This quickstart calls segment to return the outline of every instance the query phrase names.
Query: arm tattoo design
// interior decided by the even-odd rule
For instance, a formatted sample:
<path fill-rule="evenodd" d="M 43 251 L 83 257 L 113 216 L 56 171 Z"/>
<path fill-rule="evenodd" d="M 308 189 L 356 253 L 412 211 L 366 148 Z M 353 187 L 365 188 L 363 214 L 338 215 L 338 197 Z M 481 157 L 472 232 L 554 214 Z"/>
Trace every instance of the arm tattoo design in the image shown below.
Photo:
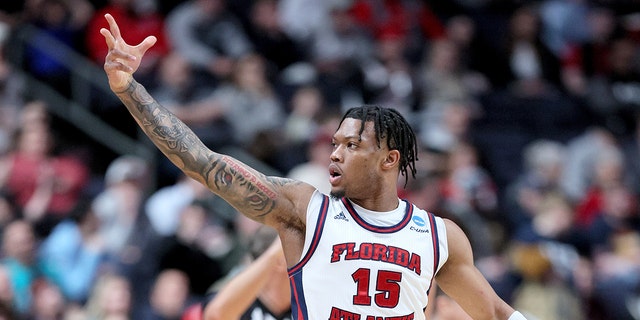
<path fill-rule="evenodd" d="M 206 155 L 208 150 L 193 132 L 181 121 L 174 115 L 157 103 L 144 87 L 135 81 L 132 81 L 127 89 L 123 92 L 117 94 L 144 131 L 160 150 L 173 160 L 173 155 L 180 159 L 182 163 L 176 165 L 182 169 L 196 172 L 202 174 L 200 170 L 203 164 L 209 163 Z"/>
<path fill-rule="evenodd" d="M 149 94 L 142 85 L 133 81 L 125 91 L 117 94 L 144 131 L 160 150 L 176 164 L 182 170 L 193 172 L 201 178 L 202 182 L 207 183 L 213 192 L 221 196 L 232 205 L 253 219 L 260 219 L 273 211 L 276 206 L 279 188 L 287 185 L 300 183 L 294 180 L 272 177 L 267 177 L 253 170 L 230 157 L 211 152 L 189 128 L 173 114 L 157 103 Z"/>

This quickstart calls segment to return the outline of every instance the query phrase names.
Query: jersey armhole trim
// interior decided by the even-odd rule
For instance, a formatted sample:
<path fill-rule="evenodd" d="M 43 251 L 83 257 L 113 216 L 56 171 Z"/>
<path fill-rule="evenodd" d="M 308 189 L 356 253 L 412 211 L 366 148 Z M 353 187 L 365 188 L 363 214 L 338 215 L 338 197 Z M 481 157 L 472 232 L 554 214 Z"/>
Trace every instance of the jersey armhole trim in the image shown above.
<path fill-rule="evenodd" d="M 315 229 L 313 234 L 313 238 L 307 251 L 302 259 L 288 270 L 288 275 L 291 276 L 297 272 L 306 264 L 313 254 L 317 247 L 320 240 L 328 211 L 329 203 L 329 197 L 323 194 L 323 198 Z"/>

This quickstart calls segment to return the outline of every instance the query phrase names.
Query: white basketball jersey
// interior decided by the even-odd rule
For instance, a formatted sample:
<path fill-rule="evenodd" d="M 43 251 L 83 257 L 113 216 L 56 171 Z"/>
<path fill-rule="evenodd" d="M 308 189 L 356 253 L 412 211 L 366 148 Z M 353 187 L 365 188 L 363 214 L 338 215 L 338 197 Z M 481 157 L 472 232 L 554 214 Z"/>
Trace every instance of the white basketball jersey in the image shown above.
<path fill-rule="evenodd" d="M 448 254 L 445 225 L 442 219 L 401 200 L 398 209 L 384 213 L 368 211 L 353 204 L 346 199 L 334 199 L 315 191 L 308 207 L 305 243 L 301 260 L 289 270 L 289 275 L 292 293 L 292 315 L 295 320 L 401 320 L 424 319 L 424 313 L 428 300 L 427 296 L 435 273 L 446 261 Z M 393 222 L 381 220 L 397 217 Z"/>

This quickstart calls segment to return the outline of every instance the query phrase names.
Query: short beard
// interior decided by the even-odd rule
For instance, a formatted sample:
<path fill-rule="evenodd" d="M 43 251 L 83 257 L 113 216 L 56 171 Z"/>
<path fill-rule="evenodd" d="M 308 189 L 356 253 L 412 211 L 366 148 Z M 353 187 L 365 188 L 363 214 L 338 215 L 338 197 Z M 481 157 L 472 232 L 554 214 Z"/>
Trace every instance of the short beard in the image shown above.
<path fill-rule="evenodd" d="M 340 190 L 338 191 L 332 191 L 331 190 L 330 195 L 333 199 L 338 200 L 345 197 L 345 192 L 344 190 Z"/>

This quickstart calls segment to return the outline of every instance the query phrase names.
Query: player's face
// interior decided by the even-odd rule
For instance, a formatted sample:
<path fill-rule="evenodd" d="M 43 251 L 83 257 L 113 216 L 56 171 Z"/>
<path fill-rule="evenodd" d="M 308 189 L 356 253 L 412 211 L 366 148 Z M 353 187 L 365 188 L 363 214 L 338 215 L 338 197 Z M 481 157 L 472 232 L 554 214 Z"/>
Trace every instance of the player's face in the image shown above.
<path fill-rule="evenodd" d="M 354 199 L 371 197 L 375 195 L 375 191 L 381 188 L 380 184 L 381 178 L 380 165 L 383 161 L 386 147 L 383 142 L 379 148 L 376 141 L 374 126 L 372 122 L 367 122 L 361 136 L 359 132 L 361 127 L 361 121 L 356 119 L 348 118 L 342 122 L 332 139 L 333 149 L 329 169 L 331 188 L 331 195 L 337 197 L 348 197 Z"/>

